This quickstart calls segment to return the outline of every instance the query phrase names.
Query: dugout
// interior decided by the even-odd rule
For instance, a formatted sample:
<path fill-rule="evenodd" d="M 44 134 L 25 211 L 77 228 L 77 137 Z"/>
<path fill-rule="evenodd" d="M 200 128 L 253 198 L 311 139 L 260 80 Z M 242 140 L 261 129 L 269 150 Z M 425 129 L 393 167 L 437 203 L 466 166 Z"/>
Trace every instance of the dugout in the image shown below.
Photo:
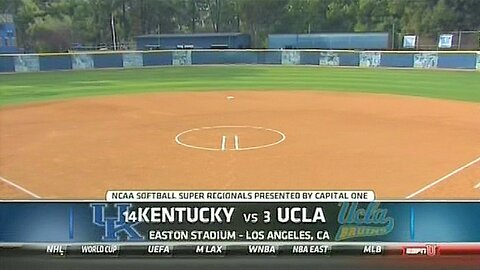
<path fill-rule="evenodd" d="M 251 47 L 251 42 L 249 34 L 237 33 L 200 33 L 198 34 L 168 34 L 144 35 L 136 37 L 137 49 L 140 50 L 158 50 L 187 49 L 245 49 Z"/>
<path fill-rule="evenodd" d="M 388 32 L 381 32 L 377 33 L 326 33 L 304 34 L 269 34 L 268 39 L 269 49 L 348 49 L 373 50 L 385 50 L 390 48 L 390 36 Z"/>

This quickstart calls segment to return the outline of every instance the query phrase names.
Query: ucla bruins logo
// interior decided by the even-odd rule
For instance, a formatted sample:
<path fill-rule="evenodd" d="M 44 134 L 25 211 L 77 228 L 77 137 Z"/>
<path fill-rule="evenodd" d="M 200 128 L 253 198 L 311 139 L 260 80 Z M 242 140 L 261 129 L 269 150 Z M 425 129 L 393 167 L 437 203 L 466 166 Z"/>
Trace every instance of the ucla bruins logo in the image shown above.
<path fill-rule="evenodd" d="M 388 210 L 380 208 L 380 202 L 375 202 L 369 203 L 366 209 L 359 207 L 357 202 L 350 203 L 348 202 L 340 203 L 341 207 L 337 219 L 340 226 L 336 235 L 335 240 L 339 241 L 347 239 L 362 237 L 370 237 L 387 235 L 394 229 L 394 220 L 392 217 L 388 217 Z"/>

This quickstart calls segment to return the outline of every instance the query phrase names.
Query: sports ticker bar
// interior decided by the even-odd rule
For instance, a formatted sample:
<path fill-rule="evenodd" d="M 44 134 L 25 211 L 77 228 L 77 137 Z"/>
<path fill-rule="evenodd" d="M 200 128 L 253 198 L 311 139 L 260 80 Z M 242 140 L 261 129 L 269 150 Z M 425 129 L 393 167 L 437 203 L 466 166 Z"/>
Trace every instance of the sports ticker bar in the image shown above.
<path fill-rule="evenodd" d="M 480 243 L 470 244 L 445 244 L 417 243 L 413 245 L 406 243 L 375 243 L 347 243 L 343 244 L 325 243 L 244 243 L 240 244 L 234 243 L 188 244 L 160 243 L 143 243 L 139 244 L 117 243 L 98 243 L 64 244 L 57 243 L 49 244 L 24 244 L 13 246 L 4 245 L 0 247 L 0 256 L 40 256 L 63 257 L 100 257 L 118 258 L 141 257 L 163 258 L 178 257 L 191 257 L 214 256 L 226 257 L 235 256 L 361 256 L 394 256 L 417 257 L 425 256 L 429 257 L 442 256 L 476 256 L 480 259 Z"/>
<path fill-rule="evenodd" d="M 120 258 L 141 256 L 167 258 L 171 257 L 210 256 L 219 257 L 242 256 L 386 256 L 396 255 L 408 257 L 429 256 L 452 256 L 459 255 L 480 256 L 480 202 L 435 202 L 349 201 L 333 202 L 296 200 L 278 201 L 270 200 L 260 202 L 246 200 L 237 201 L 200 201 L 108 202 L 104 201 L 80 202 L 0 202 L 0 220 L 5 221 L 0 223 L 0 256 L 17 256 L 31 255 L 69 257 L 99 257 Z M 298 196 L 293 193 L 287 196 Z"/>

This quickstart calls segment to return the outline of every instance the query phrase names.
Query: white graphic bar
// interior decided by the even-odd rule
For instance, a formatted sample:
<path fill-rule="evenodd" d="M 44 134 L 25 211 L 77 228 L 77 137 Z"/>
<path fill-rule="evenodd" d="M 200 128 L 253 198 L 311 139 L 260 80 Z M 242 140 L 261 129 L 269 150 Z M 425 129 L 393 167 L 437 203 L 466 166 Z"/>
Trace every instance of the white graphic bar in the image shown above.
<path fill-rule="evenodd" d="M 106 198 L 106 202 L 183 202 L 187 201 L 204 202 L 333 202 L 370 202 L 375 200 L 375 195 L 374 191 L 367 190 L 353 191 L 347 191 L 343 190 L 339 191 L 130 191 L 107 191 Z"/>

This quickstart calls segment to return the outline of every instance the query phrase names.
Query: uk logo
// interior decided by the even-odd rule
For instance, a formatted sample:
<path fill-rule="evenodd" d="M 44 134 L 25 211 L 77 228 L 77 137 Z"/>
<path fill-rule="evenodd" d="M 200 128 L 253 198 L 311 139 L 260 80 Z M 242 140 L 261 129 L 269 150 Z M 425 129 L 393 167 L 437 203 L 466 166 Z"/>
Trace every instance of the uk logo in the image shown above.
<path fill-rule="evenodd" d="M 126 235 L 126 240 L 131 241 L 139 241 L 144 240 L 144 237 L 139 233 L 135 227 L 140 222 L 134 223 L 127 223 L 125 219 L 125 212 L 128 212 L 132 204 L 114 204 L 114 206 L 117 210 L 117 215 L 112 217 L 107 217 L 105 213 L 108 206 L 108 204 L 100 204 L 90 204 L 90 206 L 93 210 L 92 222 L 96 225 L 104 228 L 104 234 L 102 237 L 102 241 L 120 241 L 122 234 Z"/>

